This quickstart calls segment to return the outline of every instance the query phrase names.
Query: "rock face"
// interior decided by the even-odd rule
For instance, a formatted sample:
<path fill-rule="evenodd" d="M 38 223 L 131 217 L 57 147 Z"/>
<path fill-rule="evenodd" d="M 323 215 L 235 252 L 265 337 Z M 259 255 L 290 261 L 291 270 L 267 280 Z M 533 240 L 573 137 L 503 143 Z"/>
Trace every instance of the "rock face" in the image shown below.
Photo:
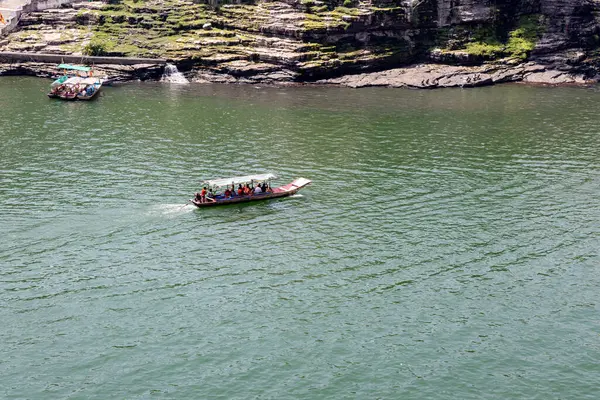
<path fill-rule="evenodd" d="M 371 86 L 402 87 L 428 89 L 446 87 L 474 87 L 506 82 L 524 81 L 530 83 L 564 84 L 571 83 L 582 84 L 588 82 L 584 76 L 553 70 L 548 70 L 544 66 L 530 62 L 515 66 L 501 65 L 485 65 L 473 67 L 441 65 L 437 64 L 415 65 L 410 67 L 393 69 L 379 72 L 349 75 L 343 77 L 319 81 L 318 83 L 343 85 L 356 88 Z"/>
<path fill-rule="evenodd" d="M 0 40 L 0 51 L 11 51 L 118 56 L 158 57 L 170 59 L 192 81 L 287 83 L 312 82 L 353 86 L 406 86 L 424 88 L 455 86 L 476 86 L 511 81 L 551 83 L 579 83 L 596 81 L 600 65 L 600 3 L 594 0 L 304 0 L 262 1 L 220 5 L 181 0 L 111 0 L 64 4 L 61 8 L 40 10 L 42 0 L 34 0 L 29 12 L 23 12 L 18 28 Z M 119 79 L 157 79 L 157 71 L 116 71 Z M 15 73 L 17 67 L 0 66 L 0 73 Z M 20 64 L 19 71 L 32 71 Z"/>

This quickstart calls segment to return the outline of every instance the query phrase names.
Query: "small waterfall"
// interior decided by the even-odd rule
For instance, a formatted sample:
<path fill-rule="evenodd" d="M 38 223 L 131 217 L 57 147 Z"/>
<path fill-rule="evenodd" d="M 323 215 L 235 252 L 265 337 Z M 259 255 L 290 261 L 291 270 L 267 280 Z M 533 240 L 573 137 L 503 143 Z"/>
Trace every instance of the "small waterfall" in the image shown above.
<path fill-rule="evenodd" d="M 161 81 L 166 82 L 180 84 L 185 84 L 190 83 L 181 72 L 179 72 L 176 66 L 172 64 L 166 64 Z"/>

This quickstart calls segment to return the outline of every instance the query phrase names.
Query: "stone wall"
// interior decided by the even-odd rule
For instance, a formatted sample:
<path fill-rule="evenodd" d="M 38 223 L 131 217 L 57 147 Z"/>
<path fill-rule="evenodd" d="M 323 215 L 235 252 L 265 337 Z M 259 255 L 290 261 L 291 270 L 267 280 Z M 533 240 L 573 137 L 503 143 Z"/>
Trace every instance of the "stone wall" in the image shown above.
<path fill-rule="evenodd" d="M 42 11 L 48 9 L 59 8 L 65 5 L 71 4 L 82 0 L 32 0 L 30 4 L 26 7 L 24 7 L 24 12 Z"/>
<path fill-rule="evenodd" d="M 27 61 L 58 64 L 63 62 L 68 63 L 99 64 L 133 65 L 144 64 L 157 64 L 162 65 L 166 64 L 166 59 L 154 59 L 130 57 L 113 57 L 91 56 L 75 56 L 37 53 L 17 52 L 0 52 L 0 62 L 18 62 Z"/>
<path fill-rule="evenodd" d="M 0 25 L 0 37 L 3 37 L 12 31 L 17 28 L 22 14 L 32 12 L 55 8 L 59 8 L 63 6 L 77 2 L 79 0 L 0 0 L 0 11 L 8 24 Z"/>
<path fill-rule="evenodd" d="M 4 17 L 6 24 L 0 25 L 0 37 L 6 35 L 12 31 L 17 28 L 21 14 L 21 10 L 17 9 L 13 9 L 3 8 L 0 7 L 0 12 Z"/>

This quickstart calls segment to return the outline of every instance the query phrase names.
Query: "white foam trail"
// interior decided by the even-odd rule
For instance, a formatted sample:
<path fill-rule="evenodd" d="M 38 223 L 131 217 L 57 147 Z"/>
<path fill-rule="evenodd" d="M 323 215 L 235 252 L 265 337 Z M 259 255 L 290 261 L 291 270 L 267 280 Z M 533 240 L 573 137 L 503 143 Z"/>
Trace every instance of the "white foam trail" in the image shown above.
<path fill-rule="evenodd" d="M 194 210 L 194 206 L 188 203 L 186 204 L 163 204 L 157 205 L 152 207 L 151 212 L 152 214 L 157 213 L 168 216 L 173 216 L 190 212 Z"/>

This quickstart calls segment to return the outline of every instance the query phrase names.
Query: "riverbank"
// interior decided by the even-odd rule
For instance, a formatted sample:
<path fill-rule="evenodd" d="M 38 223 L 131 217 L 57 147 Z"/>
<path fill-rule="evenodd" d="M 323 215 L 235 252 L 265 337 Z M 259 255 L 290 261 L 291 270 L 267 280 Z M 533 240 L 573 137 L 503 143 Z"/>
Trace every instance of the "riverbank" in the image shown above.
<path fill-rule="evenodd" d="M 592 79 L 581 74 L 575 74 L 550 68 L 531 62 L 517 65 L 452 66 L 440 64 L 421 64 L 376 72 L 344 75 L 344 76 L 307 82 L 296 82 L 291 75 L 282 71 L 274 71 L 260 75 L 243 76 L 235 74 L 216 74 L 208 70 L 197 70 L 192 73 L 184 73 L 189 82 L 210 83 L 294 85 L 299 84 L 322 85 L 336 85 L 354 88 L 371 87 L 401 87 L 427 89 L 455 87 L 472 87 L 492 85 L 510 82 L 521 82 L 531 84 L 562 85 L 582 85 L 598 83 L 598 79 Z M 109 64 L 94 64 L 94 70 L 100 75 L 106 76 L 112 83 L 122 83 L 132 81 L 159 81 L 164 75 L 164 65 L 157 63 L 144 63 L 127 65 Z M 61 72 L 56 69 L 57 63 L 22 61 L 9 63 L 0 63 L 0 76 L 15 75 L 35 76 L 45 78 L 54 78 Z"/>
<path fill-rule="evenodd" d="M 405 87 L 427 89 L 454 87 L 470 87 L 485 86 L 509 82 L 520 82 L 532 84 L 562 85 L 585 84 L 597 83 L 597 79 L 591 79 L 581 74 L 575 74 L 550 68 L 533 62 L 515 65 L 487 65 L 471 67 L 434 64 L 423 64 L 377 72 L 351 75 L 319 81 L 319 83 L 333 84 L 355 88 L 376 86 L 387 87 Z"/>

